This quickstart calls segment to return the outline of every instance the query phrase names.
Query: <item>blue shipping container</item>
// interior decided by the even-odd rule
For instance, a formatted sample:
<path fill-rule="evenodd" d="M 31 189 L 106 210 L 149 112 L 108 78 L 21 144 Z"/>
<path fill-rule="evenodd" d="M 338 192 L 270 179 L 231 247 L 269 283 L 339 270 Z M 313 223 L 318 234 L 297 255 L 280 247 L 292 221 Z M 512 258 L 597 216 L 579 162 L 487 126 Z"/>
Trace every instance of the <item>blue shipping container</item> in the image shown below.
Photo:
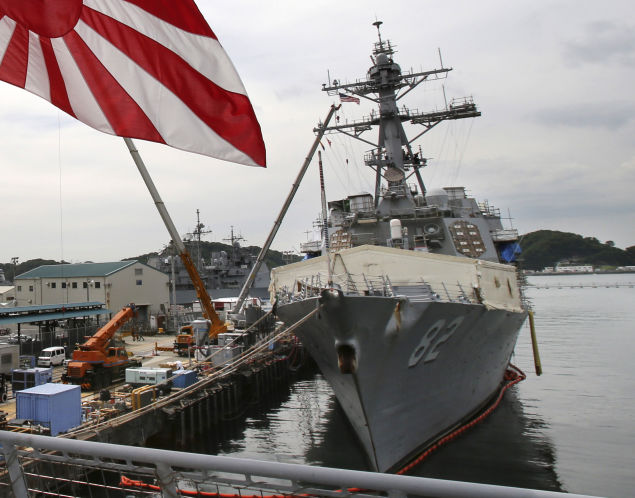
<path fill-rule="evenodd" d="M 35 424 L 49 427 L 51 435 L 55 436 L 61 432 L 65 432 L 81 424 L 81 386 L 53 383 L 49 383 L 16 392 L 16 418 L 28 420 Z"/>
<path fill-rule="evenodd" d="M 189 386 L 193 384 L 197 381 L 197 376 L 196 371 L 192 370 L 176 370 L 172 379 L 173 387 L 178 388 L 184 388 Z"/>

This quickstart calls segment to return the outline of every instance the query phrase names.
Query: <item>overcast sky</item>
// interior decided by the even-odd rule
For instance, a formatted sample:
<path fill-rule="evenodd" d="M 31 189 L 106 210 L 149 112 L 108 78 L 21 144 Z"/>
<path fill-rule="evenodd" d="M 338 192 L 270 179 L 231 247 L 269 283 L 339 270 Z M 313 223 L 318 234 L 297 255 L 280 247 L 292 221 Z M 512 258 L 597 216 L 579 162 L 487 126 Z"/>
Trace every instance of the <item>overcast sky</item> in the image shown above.
<path fill-rule="evenodd" d="M 268 154 L 268 169 L 237 165 L 137 140 L 137 145 L 178 230 L 184 235 L 195 228 L 197 208 L 209 233 L 204 239 L 217 242 L 229 237 L 230 225 L 251 244 L 262 245 L 314 139 L 312 128 L 327 115 L 332 99 L 319 89 L 330 77 L 350 81 L 365 77 L 376 36 L 375 19 L 383 20 L 382 36 L 397 45 L 396 61 L 404 69 L 425 70 L 439 67 L 439 47 L 445 66 L 453 68 L 444 84 L 447 99 L 472 95 L 483 114 L 480 118 L 440 124 L 420 141 L 430 166 L 423 171 L 427 187 L 466 186 L 471 194 L 511 214 L 514 226 L 522 233 L 543 229 L 568 231 L 613 241 L 621 248 L 635 244 L 635 8 L 630 0 L 480 1 L 296 1 L 197 0 L 199 6 L 240 73 L 262 127 Z M 71 261 L 111 261 L 161 249 L 170 239 L 122 140 L 98 132 L 70 118 L 44 100 L 0 82 L 0 170 L 2 174 L 0 263 L 17 256 L 23 261 L 37 257 Z M 358 156 L 368 147 L 351 144 L 341 136 L 331 138 L 333 145 L 323 153 L 328 199 L 373 189 L 373 173 Z M 298 249 L 320 210 L 317 165 L 314 161 L 272 248 L 280 250 Z M 404 103 L 423 112 L 443 107 L 443 88 L 439 85 L 418 88 Z M 370 112 L 370 107 L 344 104 L 340 119 L 356 119 Z"/>

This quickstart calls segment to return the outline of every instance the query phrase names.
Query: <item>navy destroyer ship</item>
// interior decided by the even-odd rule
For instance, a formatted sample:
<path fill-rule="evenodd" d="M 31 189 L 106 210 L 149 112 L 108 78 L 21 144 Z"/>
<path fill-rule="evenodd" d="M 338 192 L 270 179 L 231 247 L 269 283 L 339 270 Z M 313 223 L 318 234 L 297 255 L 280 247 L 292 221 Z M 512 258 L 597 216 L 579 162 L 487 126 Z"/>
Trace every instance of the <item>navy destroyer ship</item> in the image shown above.
<path fill-rule="evenodd" d="M 344 101 L 363 100 L 377 105 L 370 115 L 354 122 L 323 123 L 313 131 L 327 133 L 340 132 L 371 145 L 363 160 L 375 173 L 375 193 L 360 193 L 327 203 L 322 195 L 321 240 L 303 244 L 308 259 L 272 270 L 270 291 L 278 316 L 289 325 L 303 320 L 295 331 L 328 380 L 368 456 L 372 469 L 383 472 L 397 470 L 417 453 L 474 416 L 499 392 L 521 327 L 527 315 L 514 262 L 518 250 L 516 229 L 504 229 L 498 209 L 469 197 L 464 187 L 425 188 L 422 171 L 427 162 L 420 145 L 415 149 L 415 141 L 444 121 L 478 117 L 480 113 L 471 98 L 450 101 L 442 109 L 422 113 L 399 104 L 399 100 L 420 84 L 444 79 L 452 68 L 443 67 L 423 72 L 403 71 L 394 60 L 395 49 L 390 41 L 382 40 L 379 21 L 375 23 L 378 33 L 366 78 L 350 83 L 331 80 L 321 90 Z M 407 136 L 404 124 L 418 128 L 412 139 Z M 364 133 L 379 128 L 376 143 Z"/>

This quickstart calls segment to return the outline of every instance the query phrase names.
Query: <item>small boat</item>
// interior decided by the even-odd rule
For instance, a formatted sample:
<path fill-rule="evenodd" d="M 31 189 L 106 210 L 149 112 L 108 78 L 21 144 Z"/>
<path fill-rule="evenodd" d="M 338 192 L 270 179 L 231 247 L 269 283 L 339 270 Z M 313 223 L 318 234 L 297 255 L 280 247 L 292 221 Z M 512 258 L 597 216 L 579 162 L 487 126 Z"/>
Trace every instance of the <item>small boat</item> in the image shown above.
<path fill-rule="evenodd" d="M 272 270 L 270 293 L 278 315 L 286 324 L 298 324 L 294 330 L 327 379 L 364 448 L 373 469 L 382 472 L 398 470 L 424 448 L 474 416 L 499 392 L 521 327 L 527 314 L 514 261 L 519 250 L 517 230 L 503 228 L 499 210 L 468 196 L 464 187 L 426 188 L 421 172 L 427 163 L 421 147 L 415 150 L 413 142 L 443 121 L 477 117 L 481 115 L 471 98 L 450 101 L 443 109 L 423 113 L 397 104 L 400 99 L 420 84 L 443 79 L 451 69 L 443 67 L 423 72 L 404 72 L 395 61 L 392 43 L 382 39 L 378 20 L 378 39 L 371 54 L 372 63 L 366 78 L 350 83 L 331 81 L 321 89 L 345 102 L 371 101 L 379 106 L 363 119 L 321 126 L 324 133 L 340 132 L 373 146 L 364 155 L 364 163 L 375 172 L 375 193 L 357 193 L 328 203 L 328 215 L 323 194 L 322 239 L 302 245 L 307 259 Z M 424 128 L 412 139 L 407 138 L 405 123 Z M 377 127 L 379 137 L 373 142 L 362 134 Z"/>

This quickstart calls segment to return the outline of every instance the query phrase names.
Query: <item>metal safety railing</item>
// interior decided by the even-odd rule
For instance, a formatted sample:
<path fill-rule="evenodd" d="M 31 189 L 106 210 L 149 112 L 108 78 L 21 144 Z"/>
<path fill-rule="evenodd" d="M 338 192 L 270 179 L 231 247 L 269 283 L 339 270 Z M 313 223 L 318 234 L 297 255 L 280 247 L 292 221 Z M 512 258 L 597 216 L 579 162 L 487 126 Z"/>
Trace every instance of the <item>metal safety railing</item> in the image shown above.
<path fill-rule="evenodd" d="M 248 495 L 269 496 L 273 493 L 277 496 L 389 496 L 393 497 L 418 496 L 451 497 L 532 497 L 539 498 L 560 497 L 575 498 L 581 495 L 417 477 L 338 469 L 220 456 L 215 456 L 58 438 L 0 431 L 0 440 L 5 466 L 0 477 L 0 495 L 20 498 L 34 496 L 111 496 L 118 492 L 124 492 L 135 496 L 148 495 L 175 498 L 186 494 L 190 496 L 244 496 Z"/>
<path fill-rule="evenodd" d="M 279 289 L 276 295 L 278 304 L 284 304 L 313 297 L 319 297 L 324 289 L 334 286 L 340 289 L 347 295 L 361 295 L 399 297 L 406 297 L 413 301 L 431 301 L 473 303 L 477 303 L 478 299 L 474 295 L 474 290 L 458 282 L 438 282 L 434 284 L 423 279 L 419 282 L 407 281 L 402 282 L 389 279 L 388 275 L 373 275 L 344 273 L 331 275 L 331 284 L 327 274 L 319 272 L 313 275 L 297 280 L 295 285 L 291 288 L 284 286 Z"/>

